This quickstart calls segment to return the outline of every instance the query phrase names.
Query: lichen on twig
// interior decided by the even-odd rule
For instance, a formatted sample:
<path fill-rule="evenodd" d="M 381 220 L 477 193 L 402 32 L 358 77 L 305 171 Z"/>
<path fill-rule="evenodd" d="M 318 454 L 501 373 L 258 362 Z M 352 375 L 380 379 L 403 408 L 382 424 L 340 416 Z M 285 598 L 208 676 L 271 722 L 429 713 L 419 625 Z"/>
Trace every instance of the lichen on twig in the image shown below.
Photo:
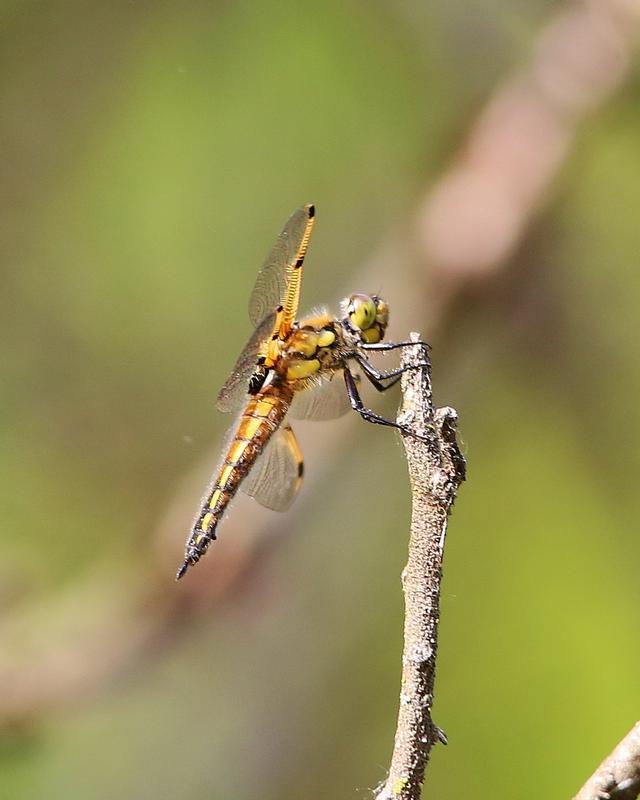
<path fill-rule="evenodd" d="M 376 800 L 419 800 L 430 750 L 436 741 L 446 742 L 446 737 L 431 719 L 435 676 L 440 589 L 445 540 L 449 512 L 465 474 L 465 462 L 456 440 L 457 412 L 449 407 L 433 409 L 430 368 L 427 346 L 417 344 L 404 350 L 402 365 L 414 368 L 404 374 L 402 384 L 403 399 L 398 421 L 416 432 L 421 438 L 405 435 L 403 439 L 407 458 L 412 498 L 412 511 L 408 561 L 402 575 L 405 604 L 404 641 L 400 703 L 393 755 L 387 779 L 376 795 Z M 418 334 L 411 334 L 411 341 L 419 341 Z"/>

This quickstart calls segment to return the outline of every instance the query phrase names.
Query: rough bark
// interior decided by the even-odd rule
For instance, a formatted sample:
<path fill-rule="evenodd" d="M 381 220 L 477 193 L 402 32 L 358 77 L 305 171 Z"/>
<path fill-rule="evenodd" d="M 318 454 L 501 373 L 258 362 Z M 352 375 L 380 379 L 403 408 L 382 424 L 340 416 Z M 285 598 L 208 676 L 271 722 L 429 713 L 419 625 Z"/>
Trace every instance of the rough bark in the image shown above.
<path fill-rule="evenodd" d="M 424 775 L 431 748 L 436 741 L 446 742 L 446 736 L 434 723 L 431 717 L 434 689 L 442 566 L 448 517 L 458 489 L 465 476 L 465 463 L 456 440 L 457 413 L 451 407 L 433 409 L 430 366 L 405 372 L 402 383 L 403 399 L 398 421 L 416 431 L 424 440 L 406 434 L 403 438 L 407 458 L 412 499 L 412 511 L 408 560 L 402 576 L 405 605 L 404 644 L 400 701 L 394 749 L 388 778 L 376 795 L 377 800 L 416 800 L 420 797 Z M 428 365 L 428 349 L 422 345 L 404 349 L 403 366 Z M 410 337 L 416 341 L 417 333 Z"/>

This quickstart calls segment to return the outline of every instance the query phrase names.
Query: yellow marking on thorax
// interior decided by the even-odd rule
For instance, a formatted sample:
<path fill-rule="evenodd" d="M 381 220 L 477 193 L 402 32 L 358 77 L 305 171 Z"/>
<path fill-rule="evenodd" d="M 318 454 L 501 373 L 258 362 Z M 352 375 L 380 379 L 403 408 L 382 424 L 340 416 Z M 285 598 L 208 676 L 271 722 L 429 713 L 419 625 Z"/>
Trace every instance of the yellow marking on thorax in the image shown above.
<path fill-rule="evenodd" d="M 309 330 L 301 329 L 293 332 L 286 343 L 286 349 L 291 352 L 298 353 L 304 357 L 310 357 L 314 355 L 318 346 L 319 336 L 317 332 L 313 330 Z"/>
<path fill-rule="evenodd" d="M 328 347 L 334 343 L 336 338 L 335 333 L 330 330 L 321 330 L 318 336 L 318 347 L 323 348 Z"/>
<path fill-rule="evenodd" d="M 292 360 L 287 367 L 286 376 L 287 380 L 297 380 L 307 378 L 317 373 L 320 368 L 320 361 L 317 359 L 301 359 L 299 360 Z"/>

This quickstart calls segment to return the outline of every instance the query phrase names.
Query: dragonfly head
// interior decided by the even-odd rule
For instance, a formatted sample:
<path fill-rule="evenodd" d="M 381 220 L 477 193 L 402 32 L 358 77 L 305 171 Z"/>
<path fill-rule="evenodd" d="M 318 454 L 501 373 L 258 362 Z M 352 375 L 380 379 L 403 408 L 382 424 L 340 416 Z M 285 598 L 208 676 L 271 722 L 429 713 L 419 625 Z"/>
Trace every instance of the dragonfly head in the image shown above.
<path fill-rule="evenodd" d="M 353 293 L 343 304 L 346 319 L 350 327 L 357 332 L 362 341 L 369 344 L 377 343 L 383 339 L 388 322 L 389 312 L 387 303 L 376 295 L 367 295 L 359 293 Z"/>

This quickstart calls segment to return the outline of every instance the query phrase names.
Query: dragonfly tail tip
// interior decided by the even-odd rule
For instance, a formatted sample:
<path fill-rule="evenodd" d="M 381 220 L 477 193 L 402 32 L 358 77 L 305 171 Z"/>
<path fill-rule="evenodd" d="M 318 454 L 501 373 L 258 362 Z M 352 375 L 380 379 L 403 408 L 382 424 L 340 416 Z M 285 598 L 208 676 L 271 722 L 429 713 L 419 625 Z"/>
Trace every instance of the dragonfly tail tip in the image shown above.
<path fill-rule="evenodd" d="M 179 581 L 186 573 L 188 569 L 189 565 L 189 561 L 186 559 L 179 569 L 176 575 L 176 581 Z"/>

